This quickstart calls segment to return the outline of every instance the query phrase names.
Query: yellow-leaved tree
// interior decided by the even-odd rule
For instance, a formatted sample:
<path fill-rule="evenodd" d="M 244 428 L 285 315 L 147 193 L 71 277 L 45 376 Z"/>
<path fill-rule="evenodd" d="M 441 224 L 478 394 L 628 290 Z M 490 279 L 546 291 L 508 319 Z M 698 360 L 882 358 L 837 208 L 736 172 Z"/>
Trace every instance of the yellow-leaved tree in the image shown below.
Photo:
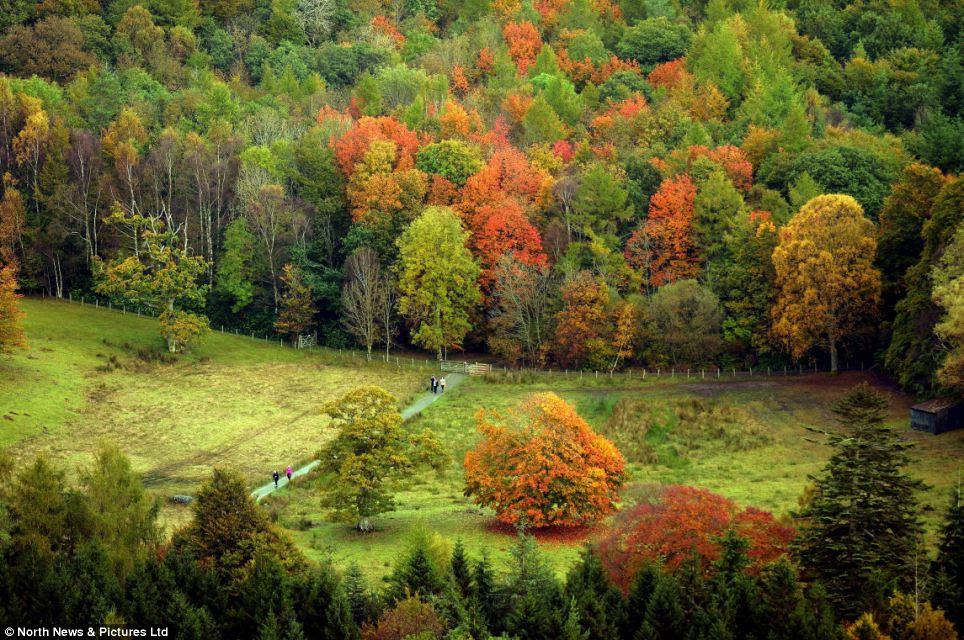
<path fill-rule="evenodd" d="M 870 326 L 880 299 L 880 273 L 873 265 L 876 248 L 876 226 L 865 217 L 862 207 L 848 195 L 821 195 L 807 202 L 780 232 L 779 242 L 772 255 L 776 277 L 777 297 L 772 310 L 772 333 L 786 345 L 793 357 L 799 357 L 814 346 L 823 346 L 829 351 L 832 371 L 838 371 L 838 348 L 842 340 Z"/>

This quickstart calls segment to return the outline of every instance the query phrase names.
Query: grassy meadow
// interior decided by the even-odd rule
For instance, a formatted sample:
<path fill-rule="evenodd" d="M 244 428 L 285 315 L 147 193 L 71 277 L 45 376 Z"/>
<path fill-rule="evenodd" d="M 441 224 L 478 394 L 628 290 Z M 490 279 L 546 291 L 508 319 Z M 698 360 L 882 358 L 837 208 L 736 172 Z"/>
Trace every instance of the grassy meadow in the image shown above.
<path fill-rule="evenodd" d="M 390 390 L 404 405 L 422 383 L 423 374 L 410 368 L 375 364 L 360 366 L 340 355 L 336 363 L 323 352 L 308 353 L 249 338 L 214 333 L 193 353 L 172 360 L 165 355 L 155 319 L 58 301 L 23 299 L 28 347 L 10 358 L 0 358 L 0 445 L 20 463 L 41 452 L 73 469 L 88 462 L 101 441 L 115 441 L 129 457 L 149 488 L 164 497 L 177 493 L 191 493 L 217 464 L 238 469 L 253 485 L 268 482 L 272 469 L 310 459 L 327 436 L 317 413 L 320 405 L 357 385 L 378 384 Z M 186 509 L 165 508 L 165 519 L 176 522 L 186 516 Z"/>
<path fill-rule="evenodd" d="M 462 461 L 466 452 L 477 440 L 474 415 L 481 408 L 505 410 L 533 391 L 554 391 L 572 404 L 593 427 L 613 440 L 627 458 L 630 482 L 624 495 L 628 502 L 642 486 L 651 483 L 680 483 L 704 487 L 735 500 L 741 506 L 752 505 L 784 516 L 796 507 L 811 474 L 818 474 L 830 453 L 818 434 L 810 433 L 803 425 L 829 431 L 835 428 L 830 406 L 849 388 L 864 380 L 875 382 L 869 374 L 845 373 L 833 378 L 826 374 L 729 380 L 643 379 L 572 378 L 525 383 L 494 383 L 472 378 L 431 406 L 411 423 L 412 428 L 432 427 L 446 445 L 453 459 L 449 470 L 442 478 L 429 471 L 409 479 L 397 496 L 397 510 L 374 519 L 379 530 L 373 534 L 358 534 L 345 524 L 328 522 L 312 485 L 317 479 L 307 475 L 267 500 L 280 521 L 311 556 L 330 557 L 341 566 L 356 561 L 371 578 L 384 578 L 397 554 L 416 536 L 430 535 L 451 541 L 461 538 L 472 556 L 486 548 L 495 560 L 506 558 L 513 533 L 497 526 L 490 511 L 479 508 L 463 495 Z M 947 502 L 947 492 L 964 460 L 964 430 L 936 437 L 908 430 L 909 397 L 877 385 L 890 401 L 890 422 L 916 445 L 913 473 L 934 486 L 922 499 L 935 510 L 926 516 L 932 533 Z M 592 531 L 548 532 L 539 538 L 555 569 L 563 574 L 577 556 L 582 542 L 597 532 Z"/>
<path fill-rule="evenodd" d="M 359 534 L 346 524 L 329 522 L 318 500 L 317 477 L 308 473 L 263 502 L 310 557 L 332 557 L 340 567 L 355 561 L 374 580 L 386 576 L 396 556 L 416 536 L 431 536 L 443 547 L 460 537 L 474 556 L 486 548 L 498 565 L 512 544 L 512 532 L 497 526 L 492 513 L 478 507 L 463 495 L 462 459 L 476 441 L 475 415 L 481 408 L 504 411 L 535 391 L 554 391 L 570 402 L 595 429 L 612 439 L 627 458 L 630 482 L 624 494 L 628 503 L 639 489 L 653 482 L 697 485 L 782 516 L 796 507 L 810 475 L 819 472 L 830 452 L 819 436 L 803 428 L 835 429 L 830 407 L 849 387 L 869 379 L 889 398 L 891 423 L 916 445 L 913 473 L 934 487 L 922 497 L 934 510 L 926 516 L 932 533 L 964 461 L 964 430 L 936 437 L 907 430 L 911 398 L 862 373 L 720 379 L 565 376 L 472 378 L 451 389 L 407 425 L 414 429 L 431 428 L 447 448 L 452 461 L 443 476 L 427 470 L 405 480 L 397 496 L 397 510 L 375 518 L 376 533 Z M 378 384 L 394 393 L 403 407 L 424 387 L 427 369 L 369 363 L 330 352 L 302 352 L 249 338 L 213 333 L 195 353 L 171 360 L 164 354 L 154 319 L 62 302 L 28 299 L 23 300 L 29 348 L 0 361 L 0 447 L 22 465 L 41 452 L 73 469 L 88 462 L 101 441 L 114 441 L 125 451 L 151 491 L 161 497 L 192 492 L 217 464 L 238 469 L 254 487 L 268 481 L 271 469 L 309 460 L 331 433 L 318 418 L 318 406 L 357 385 Z M 541 533 L 540 541 L 556 571 L 563 574 L 593 530 Z M 189 509 L 165 504 L 163 519 L 171 528 L 189 517 Z"/>

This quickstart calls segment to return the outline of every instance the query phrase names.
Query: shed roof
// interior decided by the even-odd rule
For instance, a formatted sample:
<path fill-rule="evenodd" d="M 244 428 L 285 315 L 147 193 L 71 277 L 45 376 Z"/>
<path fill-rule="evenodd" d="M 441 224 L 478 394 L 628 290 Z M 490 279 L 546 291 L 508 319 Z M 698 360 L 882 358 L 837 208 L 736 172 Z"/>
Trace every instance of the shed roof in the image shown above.
<path fill-rule="evenodd" d="M 912 410 L 922 411 L 929 413 L 936 413 L 943 410 L 952 408 L 961 403 L 961 400 L 948 398 L 937 398 L 919 404 L 912 407 Z"/>

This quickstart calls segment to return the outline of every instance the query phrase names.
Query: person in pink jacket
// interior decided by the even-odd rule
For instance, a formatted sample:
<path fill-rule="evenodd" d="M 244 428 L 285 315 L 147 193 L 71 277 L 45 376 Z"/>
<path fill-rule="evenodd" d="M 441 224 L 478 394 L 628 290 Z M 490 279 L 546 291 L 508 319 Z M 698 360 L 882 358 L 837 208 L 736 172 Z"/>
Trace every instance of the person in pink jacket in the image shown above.
<path fill-rule="evenodd" d="M 286 470 L 286 475 L 289 483 L 291 479 L 293 474 L 293 470 L 291 466 L 289 465 Z"/>

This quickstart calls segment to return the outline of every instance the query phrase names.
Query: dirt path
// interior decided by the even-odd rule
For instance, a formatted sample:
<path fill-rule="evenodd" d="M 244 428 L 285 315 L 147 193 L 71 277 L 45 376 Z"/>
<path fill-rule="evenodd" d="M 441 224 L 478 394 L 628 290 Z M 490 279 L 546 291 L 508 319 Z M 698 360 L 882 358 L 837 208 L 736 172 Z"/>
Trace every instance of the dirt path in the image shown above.
<path fill-rule="evenodd" d="M 402 420 L 407 420 L 418 414 L 444 394 L 442 393 L 434 394 L 427 391 L 418 395 L 411 404 L 401 410 Z M 288 479 L 283 473 L 276 487 L 270 482 L 254 490 L 251 495 L 257 502 L 276 490 L 281 488 L 288 484 Z M 466 374 L 450 373 L 445 376 L 447 384 L 445 394 L 464 380 Z M 314 460 L 294 470 L 292 476 L 293 478 L 306 474 L 320 464 L 319 460 Z"/>

